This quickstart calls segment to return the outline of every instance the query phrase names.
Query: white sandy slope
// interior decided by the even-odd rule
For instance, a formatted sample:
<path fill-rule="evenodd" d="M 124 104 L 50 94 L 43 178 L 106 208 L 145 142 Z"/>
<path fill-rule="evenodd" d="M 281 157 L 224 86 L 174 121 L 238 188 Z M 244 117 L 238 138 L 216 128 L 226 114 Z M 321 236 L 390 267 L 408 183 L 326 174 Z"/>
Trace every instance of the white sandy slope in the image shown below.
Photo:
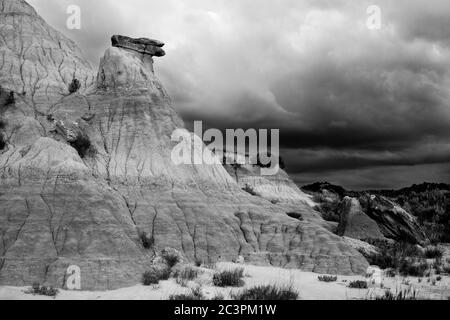
<path fill-rule="evenodd" d="M 261 267 L 228 263 L 221 263 L 216 266 L 217 270 L 232 269 L 243 267 L 245 271 L 245 288 L 261 284 L 290 285 L 299 292 L 299 300 L 337 300 L 372 299 L 378 295 L 382 295 L 388 288 L 394 293 L 404 289 L 412 288 L 418 291 L 418 298 L 423 299 L 447 300 L 450 295 L 450 277 L 442 276 L 442 281 L 437 281 L 435 285 L 428 283 L 426 277 L 420 284 L 417 278 L 410 277 L 406 279 L 401 277 L 391 278 L 383 277 L 384 289 L 371 285 L 368 290 L 352 289 L 348 288 L 348 282 L 356 280 L 367 280 L 363 277 L 353 276 L 339 276 L 337 282 L 331 283 L 326 283 L 318 281 L 319 274 L 271 267 Z M 173 278 L 166 281 L 161 281 L 159 285 L 149 287 L 141 285 L 111 291 L 95 292 L 61 290 L 55 300 L 163 300 L 168 299 L 170 295 L 190 292 L 190 287 L 201 286 L 203 294 L 210 299 L 220 294 L 226 299 L 230 299 L 230 294 L 243 288 L 219 288 L 212 285 L 212 274 L 216 271 L 209 269 L 199 268 L 201 275 L 195 280 L 188 283 L 188 288 L 178 285 Z M 0 300 L 51 300 L 52 298 L 28 294 L 25 292 L 30 288 L 22 287 L 12 287 L 2 286 L 0 290 Z"/>

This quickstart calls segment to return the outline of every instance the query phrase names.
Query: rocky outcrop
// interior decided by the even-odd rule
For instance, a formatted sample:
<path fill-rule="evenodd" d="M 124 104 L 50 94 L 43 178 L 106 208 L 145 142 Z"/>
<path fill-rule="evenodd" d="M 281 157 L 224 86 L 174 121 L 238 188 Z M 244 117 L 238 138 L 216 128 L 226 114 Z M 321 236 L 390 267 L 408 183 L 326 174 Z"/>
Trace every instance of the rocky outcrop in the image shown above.
<path fill-rule="evenodd" d="M 387 198 L 380 196 L 366 194 L 357 198 L 345 197 L 340 204 L 339 210 L 340 214 L 340 222 L 338 228 L 338 235 L 349 237 L 362 240 L 387 238 L 397 241 L 403 241 L 413 243 L 421 243 L 427 239 L 415 217 Z"/>
<path fill-rule="evenodd" d="M 426 236 L 418 223 L 416 218 L 411 215 L 397 204 L 383 196 L 365 194 L 359 198 L 359 200 L 367 215 L 377 223 L 381 231 L 385 237 L 399 241 L 405 241 L 413 243 L 420 243 L 426 240 Z"/>
<path fill-rule="evenodd" d="M 344 241 L 364 255 L 365 257 L 369 257 L 379 255 L 380 253 L 380 249 L 375 246 L 368 243 L 364 241 L 349 237 L 347 237 L 343 236 Z"/>
<path fill-rule="evenodd" d="M 396 241 L 404 241 L 412 243 L 421 243 L 427 240 L 427 238 L 416 218 L 396 203 L 383 194 L 395 193 L 395 191 L 378 191 L 378 193 L 367 191 L 355 192 L 346 190 L 341 187 L 326 183 L 317 183 L 301 188 L 314 195 L 315 200 L 319 202 L 318 205 L 323 215 L 330 217 L 335 221 L 336 215 L 339 219 L 338 234 L 358 239 L 376 239 L 380 237 L 380 231 L 383 237 Z"/>
<path fill-rule="evenodd" d="M 338 235 L 361 240 L 378 239 L 385 239 L 379 228 L 376 222 L 365 214 L 358 199 L 347 197 L 345 197 L 340 204 L 340 220 L 337 233 Z"/>
<path fill-rule="evenodd" d="M 171 160 L 171 151 L 180 142 L 170 139 L 174 130 L 189 138 L 198 139 L 184 129 L 183 122 L 173 109 L 168 95 L 154 73 L 152 56 L 126 48 L 113 47 L 106 50 L 100 64 L 95 86 L 87 93 L 82 92 L 65 96 L 50 105 L 42 117 L 26 117 L 16 111 L 6 114 L 9 124 L 7 130 L 9 147 L 0 154 L 0 284 L 29 285 L 34 281 L 64 287 L 67 267 L 74 264 L 81 268 L 82 289 L 112 289 L 138 283 L 157 252 L 168 247 L 180 251 L 187 260 L 199 259 L 204 261 L 235 260 L 242 255 L 246 262 L 296 268 L 323 273 L 343 274 L 364 273 L 368 263 L 357 251 L 322 226 L 320 217 L 305 202 L 272 203 L 266 199 L 246 194 L 221 164 L 177 165 Z M 72 139 L 78 131 L 86 137 L 90 152 L 82 154 L 75 149 Z M 25 96 L 22 103 L 29 103 Z"/>
<path fill-rule="evenodd" d="M 241 188 L 247 190 L 257 196 L 261 197 L 274 203 L 289 203 L 294 204 L 299 202 L 313 207 L 316 204 L 312 201 L 312 197 L 300 190 L 285 171 L 281 167 L 275 175 L 261 175 L 261 168 L 258 164 L 253 165 L 249 164 L 249 159 L 245 156 L 239 155 L 241 163 L 247 163 L 242 165 L 233 162 L 234 157 L 229 154 L 225 154 L 224 166 L 227 171 Z"/>

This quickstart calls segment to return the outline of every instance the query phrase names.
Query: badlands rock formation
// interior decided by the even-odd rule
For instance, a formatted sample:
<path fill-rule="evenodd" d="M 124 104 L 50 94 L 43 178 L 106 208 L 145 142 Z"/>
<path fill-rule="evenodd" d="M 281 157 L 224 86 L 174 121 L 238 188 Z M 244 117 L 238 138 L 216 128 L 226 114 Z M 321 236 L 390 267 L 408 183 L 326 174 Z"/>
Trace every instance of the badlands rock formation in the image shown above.
<path fill-rule="evenodd" d="M 302 188 L 314 195 L 322 210 L 330 210 L 333 217 L 336 212 L 340 223 L 339 224 L 337 234 L 350 237 L 357 239 L 381 239 L 386 238 L 398 241 L 406 241 L 412 243 L 421 243 L 427 240 L 423 231 L 416 218 L 391 200 L 382 195 L 375 195 L 370 192 L 357 192 L 347 191 L 341 187 L 332 185 L 327 183 L 318 183 Z"/>
<path fill-rule="evenodd" d="M 426 237 L 417 221 L 418 220 L 397 204 L 383 196 L 366 194 L 358 198 L 367 215 L 377 223 L 384 236 L 388 238 L 400 241 L 407 241 L 413 243 L 420 243 L 426 240 Z"/>
<path fill-rule="evenodd" d="M 384 239 L 384 237 L 375 221 L 368 217 L 363 210 L 358 199 L 355 198 L 345 197 L 340 205 L 341 214 L 340 221 L 338 228 L 338 235 L 360 240 L 379 239 Z"/>
<path fill-rule="evenodd" d="M 274 203 L 283 203 L 287 204 L 291 203 L 295 204 L 301 202 L 310 206 L 315 206 L 311 196 L 306 194 L 300 190 L 285 171 L 281 167 L 275 175 L 261 175 L 261 167 L 255 163 L 255 165 L 249 164 L 250 162 L 248 156 L 240 155 L 234 156 L 234 154 L 229 153 L 225 153 L 224 160 L 224 167 L 230 175 L 235 180 L 239 187 L 246 190 L 256 196 L 261 197 Z M 237 164 L 241 162 L 246 164 Z"/>
<path fill-rule="evenodd" d="M 366 272 L 367 262 L 355 249 L 323 227 L 323 219 L 303 201 L 277 203 L 245 193 L 222 165 L 176 165 L 171 159 L 171 151 L 180 142 L 170 139 L 176 130 L 181 138 L 198 139 L 184 129 L 183 122 L 172 108 L 170 98 L 153 71 L 153 56 L 162 55 L 161 42 L 144 39 L 113 38 L 113 47 L 107 49 L 101 61 L 94 86 L 88 91 L 58 95 L 58 88 L 65 89 L 71 78 L 64 73 L 74 75 L 87 87 L 90 77 L 90 70 L 74 44 L 46 25 L 24 1 L 0 0 L 2 14 L 1 49 L 4 54 L 0 83 L 15 91 L 25 85 L 27 93 L 18 100 L 14 108 L 9 108 L 1 115 L 6 121 L 7 146 L 0 153 L 0 284 L 29 285 L 34 281 L 64 287 L 67 267 L 74 264 L 81 268 L 82 289 L 110 289 L 136 284 L 156 253 L 168 247 L 181 251 L 187 260 L 201 259 L 207 262 L 236 259 L 242 255 L 247 263 L 266 264 L 326 273 L 349 274 Z M 38 82 L 37 90 L 29 92 L 28 81 L 21 82 L 22 74 Z M 9 66 L 17 64 L 16 57 L 9 51 L 22 54 L 18 68 Z M 48 70 L 48 77 L 38 76 L 41 67 Z M 74 63 L 70 69 L 67 63 L 69 58 Z M 23 52 L 21 43 L 28 49 Z"/>

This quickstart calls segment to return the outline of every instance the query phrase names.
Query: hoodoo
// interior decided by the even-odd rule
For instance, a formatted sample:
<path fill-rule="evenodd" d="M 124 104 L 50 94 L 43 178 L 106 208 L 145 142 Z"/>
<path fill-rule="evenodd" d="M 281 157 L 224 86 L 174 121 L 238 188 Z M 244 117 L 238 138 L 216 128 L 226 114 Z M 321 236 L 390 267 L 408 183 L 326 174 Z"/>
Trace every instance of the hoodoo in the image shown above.
<path fill-rule="evenodd" d="M 12 39 L 20 39 L 35 49 L 26 51 L 22 58 L 43 61 L 42 68 L 48 68 L 48 77 L 34 77 L 40 89 L 17 98 L 16 108 L 8 108 L 2 115 L 6 122 L 7 148 L 0 152 L 0 284 L 29 285 L 34 282 L 64 287 L 67 268 L 72 265 L 80 267 L 82 289 L 110 289 L 137 284 L 156 251 L 167 247 L 178 249 L 189 262 L 195 259 L 212 262 L 222 260 L 231 261 L 242 255 L 247 263 L 264 264 L 334 274 L 364 273 L 368 265 L 366 260 L 338 236 L 327 230 L 320 215 L 293 193 L 302 191 L 290 187 L 289 201 L 275 203 L 266 198 L 251 195 L 243 190 L 222 165 L 175 165 L 169 156 L 176 142 L 170 140 L 174 130 L 185 130 L 183 122 L 174 110 L 169 96 L 153 71 L 153 56 L 163 56 L 162 43 L 154 40 L 114 36 L 100 63 L 96 81 L 90 89 L 57 96 L 57 88 L 64 89 L 72 79 L 63 74 L 75 74 L 87 87 L 90 71 L 77 46 L 52 29 L 22 0 L 0 0 L 2 10 L 1 49 L 7 50 L 6 63 L 1 64 L 0 83 L 12 90 L 33 88 L 27 81 L 22 84 L 19 69 L 25 74 L 33 75 L 34 64 L 16 60 L 21 50 Z M 18 20 L 29 21 L 29 27 L 21 33 L 16 24 Z M 44 92 L 53 93 L 37 105 L 33 100 Z M 44 54 L 46 48 L 61 47 L 60 51 Z M 62 62 L 64 73 L 54 67 Z M 20 62 L 21 67 L 6 70 Z M 64 64 L 70 58 L 75 64 Z M 269 186 L 275 189 L 275 179 Z"/>

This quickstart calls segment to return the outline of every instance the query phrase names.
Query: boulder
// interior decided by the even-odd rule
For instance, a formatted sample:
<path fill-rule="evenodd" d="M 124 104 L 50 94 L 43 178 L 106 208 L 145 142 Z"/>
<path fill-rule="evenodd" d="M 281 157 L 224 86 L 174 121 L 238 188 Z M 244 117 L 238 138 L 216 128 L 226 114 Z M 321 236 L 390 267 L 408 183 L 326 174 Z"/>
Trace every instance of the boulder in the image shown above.
<path fill-rule="evenodd" d="M 359 200 L 355 198 L 345 197 L 342 201 L 339 208 L 340 214 L 340 220 L 337 234 L 339 235 L 361 240 L 376 239 L 385 239 L 376 222 L 366 215 L 361 206 Z"/>

